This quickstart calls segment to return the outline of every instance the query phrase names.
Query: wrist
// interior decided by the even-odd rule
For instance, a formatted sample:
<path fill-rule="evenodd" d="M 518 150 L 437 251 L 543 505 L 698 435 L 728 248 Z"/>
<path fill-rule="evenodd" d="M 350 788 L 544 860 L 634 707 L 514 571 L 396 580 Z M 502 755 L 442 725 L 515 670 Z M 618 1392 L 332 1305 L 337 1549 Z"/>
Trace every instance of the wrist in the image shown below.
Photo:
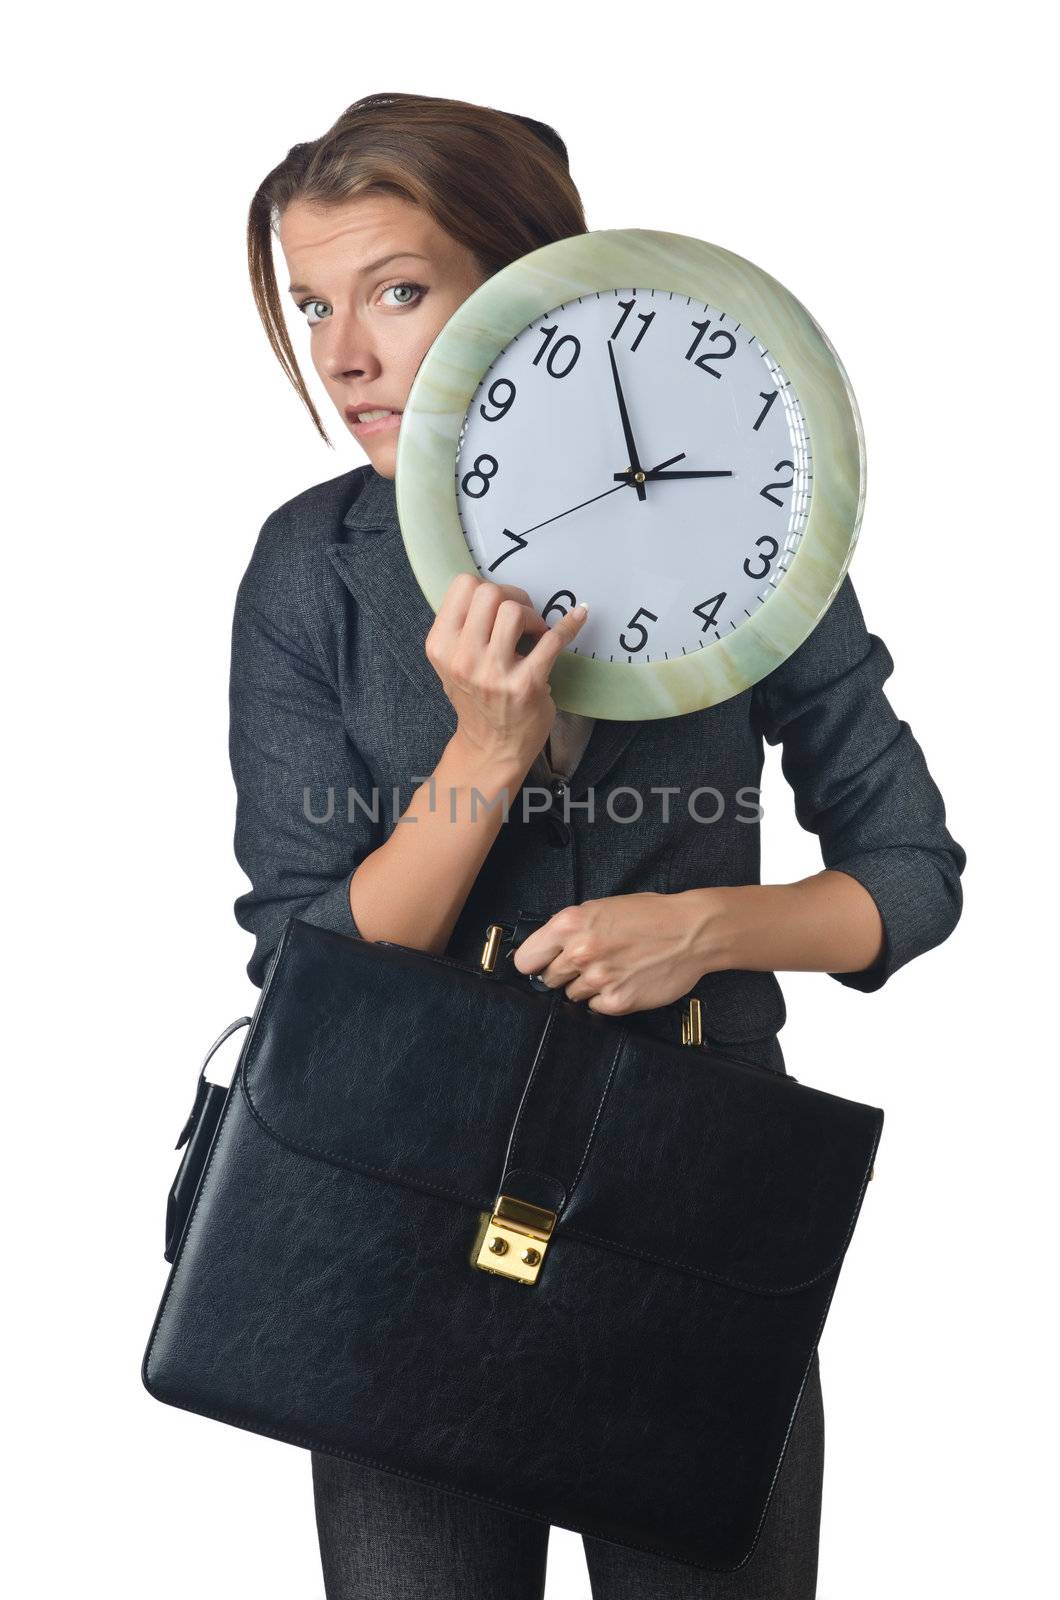
<path fill-rule="evenodd" d="M 734 898 L 736 891 L 726 887 L 710 887 L 679 892 L 674 898 L 680 902 L 687 918 L 689 944 L 703 973 L 737 967 L 743 964 L 741 956 L 740 903 Z"/>
<path fill-rule="evenodd" d="M 445 748 L 440 766 L 445 768 L 447 782 L 454 787 L 464 789 L 476 788 L 494 795 L 506 789 L 511 801 L 520 788 L 531 761 L 520 762 L 515 756 L 489 753 L 470 742 L 458 727 L 450 738 Z"/>
<path fill-rule="evenodd" d="M 805 880 L 794 883 L 740 885 L 689 891 L 703 897 L 698 915 L 694 917 L 698 941 L 715 967 L 723 966 L 742 970 L 769 971 L 803 968 L 811 920 L 807 903 Z"/>

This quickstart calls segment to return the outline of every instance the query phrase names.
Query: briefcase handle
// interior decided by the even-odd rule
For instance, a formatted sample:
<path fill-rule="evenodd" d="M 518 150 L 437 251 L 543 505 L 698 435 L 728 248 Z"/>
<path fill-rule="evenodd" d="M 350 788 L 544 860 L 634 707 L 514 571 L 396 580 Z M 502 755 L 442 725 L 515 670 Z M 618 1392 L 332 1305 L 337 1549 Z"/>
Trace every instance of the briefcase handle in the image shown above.
<path fill-rule="evenodd" d="M 520 909 L 512 923 L 489 923 L 480 962 L 483 972 L 505 977 L 511 976 L 506 968 L 498 973 L 498 961 L 509 962 L 515 951 L 530 934 L 549 920 L 549 915 Z M 689 995 L 681 1011 L 681 1044 L 703 1046 L 702 1009 L 700 999 Z M 516 967 L 511 971 L 526 979 L 529 987 L 539 992 L 552 993 L 553 989 L 536 974 L 519 974 Z"/>
<path fill-rule="evenodd" d="M 176 1149 L 186 1148 L 169 1193 L 166 1210 L 164 1259 L 172 1264 L 189 1218 L 191 1209 L 230 1087 L 208 1081 L 205 1075 L 212 1057 L 223 1043 L 238 1029 L 250 1025 L 252 1018 L 244 1015 L 230 1023 L 209 1048 L 200 1070 L 193 1106 L 177 1142 Z"/>

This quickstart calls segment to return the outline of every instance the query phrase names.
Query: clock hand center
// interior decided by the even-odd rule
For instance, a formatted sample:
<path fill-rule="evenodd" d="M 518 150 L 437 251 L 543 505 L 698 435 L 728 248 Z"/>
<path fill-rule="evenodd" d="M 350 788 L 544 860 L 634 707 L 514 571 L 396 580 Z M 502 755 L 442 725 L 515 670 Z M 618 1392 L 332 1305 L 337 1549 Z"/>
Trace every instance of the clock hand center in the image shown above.
<path fill-rule="evenodd" d="M 612 476 L 617 480 L 621 480 L 629 486 L 641 484 L 648 478 L 658 474 L 664 468 L 676 462 L 685 458 L 685 453 L 681 452 L 646 472 L 640 469 L 634 469 L 631 465 L 622 473 L 616 473 Z"/>

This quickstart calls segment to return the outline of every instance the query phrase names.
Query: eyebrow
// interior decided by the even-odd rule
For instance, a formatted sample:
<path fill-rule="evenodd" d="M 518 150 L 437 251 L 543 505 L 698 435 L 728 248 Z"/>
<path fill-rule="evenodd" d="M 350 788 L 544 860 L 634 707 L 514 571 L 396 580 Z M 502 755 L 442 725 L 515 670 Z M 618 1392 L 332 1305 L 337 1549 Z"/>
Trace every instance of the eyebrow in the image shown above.
<path fill-rule="evenodd" d="M 395 260 L 404 258 L 428 260 L 427 256 L 419 253 L 411 252 L 397 252 L 378 259 L 360 269 L 359 276 L 363 276 L 380 268 Z M 288 291 L 293 294 L 313 292 L 309 285 L 291 283 Z"/>

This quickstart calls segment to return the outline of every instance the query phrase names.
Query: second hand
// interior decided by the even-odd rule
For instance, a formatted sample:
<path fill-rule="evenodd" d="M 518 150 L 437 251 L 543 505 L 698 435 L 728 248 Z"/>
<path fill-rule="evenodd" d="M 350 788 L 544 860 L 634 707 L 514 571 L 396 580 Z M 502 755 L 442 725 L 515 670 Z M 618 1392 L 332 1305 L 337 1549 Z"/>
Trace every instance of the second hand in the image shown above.
<path fill-rule="evenodd" d="M 626 480 L 607 490 L 534 525 L 521 533 L 519 537 L 524 537 L 530 533 L 605 497 L 623 488 L 633 486 L 630 480 Z M 658 472 L 684 458 L 686 453 L 682 452 L 650 469 L 651 472 Z"/>

